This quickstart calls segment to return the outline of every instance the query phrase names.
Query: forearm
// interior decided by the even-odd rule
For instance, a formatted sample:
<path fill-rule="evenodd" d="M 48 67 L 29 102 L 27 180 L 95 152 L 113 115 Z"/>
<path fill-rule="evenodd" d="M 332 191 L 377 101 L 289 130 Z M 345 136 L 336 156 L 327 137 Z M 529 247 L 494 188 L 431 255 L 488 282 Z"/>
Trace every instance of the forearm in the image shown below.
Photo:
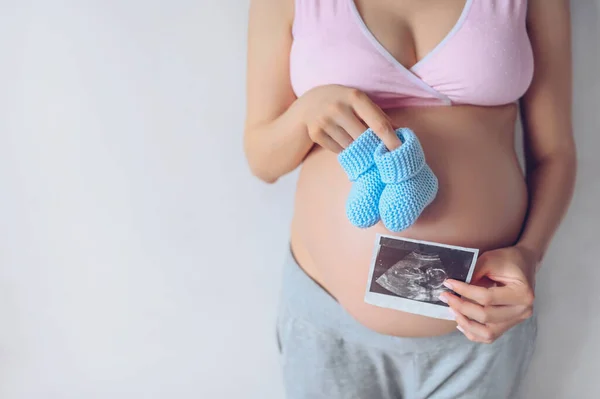
<path fill-rule="evenodd" d="M 246 128 L 244 139 L 244 148 L 248 163 L 253 174 L 265 182 L 272 183 L 284 175 L 292 171 L 300 165 L 314 144 L 308 135 L 306 127 L 297 114 L 299 110 L 293 105 L 275 120 Z"/>
<path fill-rule="evenodd" d="M 576 163 L 575 145 L 572 130 L 572 82 L 570 8 L 568 0 L 561 0 L 549 2 L 544 0 L 530 0 L 528 5 L 527 28 L 535 60 L 534 76 L 530 87 L 521 101 L 524 132 L 524 147 L 526 152 L 529 195 L 529 204 L 528 215 L 518 243 L 521 247 L 527 251 L 538 268 L 559 225 L 566 212 L 572 198 L 575 181 Z"/>
<path fill-rule="evenodd" d="M 528 174 L 528 184 L 530 196 L 528 215 L 522 232 L 517 245 L 529 251 L 536 259 L 538 268 L 552 239 L 570 204 L 574 189 L 576 170 L 576 158 L 574 149 L 567 148 L 562 153 L 541 162 L 534 166 Z"/>

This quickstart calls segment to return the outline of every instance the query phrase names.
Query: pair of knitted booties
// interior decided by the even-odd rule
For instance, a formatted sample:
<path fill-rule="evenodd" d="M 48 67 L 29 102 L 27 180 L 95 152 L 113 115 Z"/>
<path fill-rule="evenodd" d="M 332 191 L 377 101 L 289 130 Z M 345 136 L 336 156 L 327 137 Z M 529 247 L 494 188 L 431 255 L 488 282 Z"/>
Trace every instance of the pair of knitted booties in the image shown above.
<path fill-rule="evenodd" d="M 351 223 L 360 228 L 371 227 L 381 220 L 387 229 L 393 232 L 405 230 L 415 222 L 425 208 L 434 200 L 438 190 L 438 180 L 426 162 L 422 146 L 413 131 L 407 128 L 400 128 L 395 131 L 403 145 L 390 152 L 372 130 L 367 130 L 337 156 L 339 162 L 353 184 L 346 202 L 346 214 Z"/>

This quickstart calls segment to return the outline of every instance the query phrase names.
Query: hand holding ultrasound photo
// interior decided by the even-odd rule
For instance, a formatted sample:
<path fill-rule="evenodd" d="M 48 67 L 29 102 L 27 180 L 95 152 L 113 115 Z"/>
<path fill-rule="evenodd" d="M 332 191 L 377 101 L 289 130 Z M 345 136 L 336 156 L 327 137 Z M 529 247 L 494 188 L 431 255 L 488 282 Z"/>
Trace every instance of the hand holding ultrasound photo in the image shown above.
<path fill-rule="evenodd" d="M 378 235 L 376 240 L 373 260 L 371 264 L 365 297 L 365 302 L 374 305 L 442 319 L 449 319 L 453 318 L 446 304 L 438 299 L 440 294 L 448 290 L 443 284 L 446 279 L 455 279 L 469 283 L 471 279 L 478 255 L 478 249 L 460 247 L 437 243 L 409 239 L 382 235 Z"/>

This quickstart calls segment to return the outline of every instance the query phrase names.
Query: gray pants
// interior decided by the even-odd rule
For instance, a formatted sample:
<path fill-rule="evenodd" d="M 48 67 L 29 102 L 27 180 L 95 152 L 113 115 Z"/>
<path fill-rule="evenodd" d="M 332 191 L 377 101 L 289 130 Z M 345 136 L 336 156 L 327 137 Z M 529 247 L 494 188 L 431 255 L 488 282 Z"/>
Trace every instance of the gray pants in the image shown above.
<path fill-rule="evenodd" d="M 536 321 L 533 317 L 510 330 L 493 344 L 479 344 L 469 341 L 458 331 L 438 337 L 406 338 L 383 335 L 366 328 L 348 314 L 339 303 L 302 271 L 290 253 L 285 262 L 279 314 L 277 324 L 277 334 L 287 399 L 426 399 L 453 399 L 462 398 L 485 399 L 510 399 L 518 397 L 518 389 L 527 369 L 533 352 L 536 334 Z"/>

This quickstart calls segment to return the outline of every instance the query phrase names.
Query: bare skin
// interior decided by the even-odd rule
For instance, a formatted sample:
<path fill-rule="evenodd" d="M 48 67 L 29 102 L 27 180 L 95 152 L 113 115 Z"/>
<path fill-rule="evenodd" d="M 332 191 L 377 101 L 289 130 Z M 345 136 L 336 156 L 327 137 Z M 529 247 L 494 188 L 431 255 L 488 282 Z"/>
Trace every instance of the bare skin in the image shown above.
<path fill-rule="evenodd" d="M 529 0 L 528 27 L 536 61 L 533 83 L 521 102 L 523 114 L 527 155 L 527 179 L 523 177 L 516 158 L 513 139 L 518 107 L 514 104 L 497 107 L 460 106 L 398 109 L 384 112 L 359 91 L 339 86 L 321 86 L 296 99 L 290 84 L 288 56 L 292 42 L 293 1 L 252 0 L 250 14 L 248 58 L 247 119 L 244 141 L 249 165 L 256 176 L 270 183 L 301 165 L 291 239 L 293 252 L 302 268 L 338 300 L 345 309 L 364 325 L 378 332 L 400 336 L 430 336 L 446 334 L 458 326 L 474 342 L 492 342 L 508 329 L 531 315 L 536 271 L 571 199 L 575 176 L 575 149 L 571 129 L 571 83 L 569 10 L 567 0 Z M 479 248 L 484 252 L 477 266 L 474 284 L 463 286 L 458 282 L 448 281 L 465 299 L 450 295 L 445 298 L 457 315 L 456 321 L 444 321 L 368 305 L 362 300 L 375 233 L 388 233 L 382 225 L 361 231 L 350 225 L 344 214 L 344 203 L 350 184 L 337 162 L 336 155 L 368 127 L 372 127 L 390 149 L 400 145 L 393 134 L 394 126 L 408 126 L 416 132 L 423 145 L 429 163 L 440 180 L 440 195 L 415 224 L 399 235 Z M 464 0 L 394 1 L 385 0 L 371 1 L 361 0 L 356 3 L 363 18 L 380 42 L 405 66 L 410 67 L 429 52 L 454 25 L 464 6 Z M 490 287 L 491 280 L 499 283 L 497 287 Z"/>

